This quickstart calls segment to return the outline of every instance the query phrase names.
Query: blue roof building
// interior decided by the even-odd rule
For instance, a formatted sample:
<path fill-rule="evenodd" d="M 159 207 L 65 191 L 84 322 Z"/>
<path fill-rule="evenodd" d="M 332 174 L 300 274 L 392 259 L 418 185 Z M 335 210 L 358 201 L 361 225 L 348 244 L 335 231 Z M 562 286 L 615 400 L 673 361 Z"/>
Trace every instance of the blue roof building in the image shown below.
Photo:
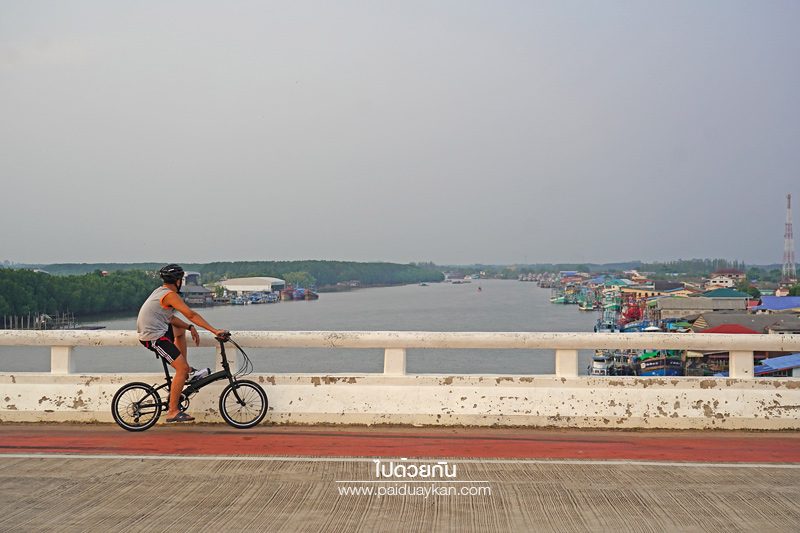
<path fill-rule="evenodd" d="M 777 376 L 800 377 L 800 353 L 791 354 L 762 360 L 758 365 L 754 366 L 754 376 Z"/>
<path fill-rule="evenodd" d="M 769 311 L 778 312 L 776 311 L 796 310 L 800 313 L 800 296 L 761 296 L 761 305 L 754 307 L 755 310 Z"/>

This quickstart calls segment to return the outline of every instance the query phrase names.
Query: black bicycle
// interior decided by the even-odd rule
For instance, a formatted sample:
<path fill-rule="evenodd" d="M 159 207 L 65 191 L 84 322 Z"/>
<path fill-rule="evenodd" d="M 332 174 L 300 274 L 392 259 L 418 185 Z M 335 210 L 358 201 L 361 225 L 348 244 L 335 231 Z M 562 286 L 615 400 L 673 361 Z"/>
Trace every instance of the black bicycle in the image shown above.
<path fill-rule="evenodd" d="M 222 337 L 215 337 L 220 345 L 222 370 L 186 384 L 181 395 L 179 408 L 181 412 L 188 409 L 191 397 L 207 385 L 223 379 L 229 382 L 220 395 L 219 410 L 225 422 L 237 429 L 247 429 L 255 426 L 262 421 L 268 411 L 268 398 L 263 388 L 253 381 L 238 379 L 252 372 L 252 363 L 244 351 L 229 335 Z M 167 362 L 161 358 L 166 378 L 166 382 L 157 387 L 141 382 L 128 383 L 118 390 L 113 398 L 111 406 L 113 418 L 119 426 L 128 431 L 144 431 L 156 424 L 163 410 L 167 410 L 170 386 L 172 381 Z M 235 374 L 231 372 L 225 349 L 225 342 L 231 342 L 238 350 L 242 358 L 240 369 Z M 166 390 L 167 399 L 163 400 L 158 393 L 162 390 Z"/>

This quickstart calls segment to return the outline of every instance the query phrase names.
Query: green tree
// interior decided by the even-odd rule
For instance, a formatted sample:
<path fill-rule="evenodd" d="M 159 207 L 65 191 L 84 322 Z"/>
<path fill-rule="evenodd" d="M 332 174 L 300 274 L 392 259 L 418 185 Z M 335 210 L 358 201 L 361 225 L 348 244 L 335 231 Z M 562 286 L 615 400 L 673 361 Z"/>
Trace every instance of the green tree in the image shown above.
<path fill-rule="evenodd" d="M 308 273 L 309 272 L 290 272 L 284 275 L 284 279 L 287 283 L 296 287 L 309 287 L 314 286 L 316 282 L 315 278 Z"/>
<path fill-rule="evenodd" d="M 42 313 L 52 314 L 70 311 L 77 314 L 92 314 L 113 311 L 135 310 L 158 283 L 151 276 L 142 271 L 113 272 L 108 276 L 102 277 L 93 273 L 73 276 L 55 276 L 23 270 L 3 269 L 0 273 L 0 292 L 2 299 L 0 306 L 4 313 L 20 315 L 31 313 Z"/>
<path fill-rule="evenodd" d="M 137 310 L 148 294 L 161 283 L 155 274 L 158 264 L 138 264 L 139 270 L 124 270 L 121 265 L 63 265 L 47 266 L 48 271 L 60 271 L 62 275 L 52 275 L 21 269 L 0 269 L 0 313 L 11 315 L 25 315 L 29 313 L 46 313 L 51 315 L 70 311 L 78 315 Z M 331 286 L 341 281 L 358 280 L 363 286 L 442 281 L 443 275 L 433 264 L 424 266 L 390 263 L 363 263 L 332 261 L 277 261 L 215 263 L 203 265 L 187 264 L 185 268 L 202 272 L 205 282 L 216 281 L 219 277 L 264 276 L 276 276 L 295 284 L 307 287 L 316 285 Z M 98 274 L 100 269 L 110 272 L 106 277 Z"/>
<path fill-rule="evenodd" d="M 751 285 L 746 288 L 744 292 L 748 293 L 754 299 L 759 299 L 761 298 L 761 294 L 760 290 L 756 287 L 752 285 Z"/>
<path fill-rule="evenodd" d="M 746 279 L 753 281 L 760 281 L 764 274 L 764 272 L 762 269 L 752 267 L 747 270 L 746 275 Z"/>

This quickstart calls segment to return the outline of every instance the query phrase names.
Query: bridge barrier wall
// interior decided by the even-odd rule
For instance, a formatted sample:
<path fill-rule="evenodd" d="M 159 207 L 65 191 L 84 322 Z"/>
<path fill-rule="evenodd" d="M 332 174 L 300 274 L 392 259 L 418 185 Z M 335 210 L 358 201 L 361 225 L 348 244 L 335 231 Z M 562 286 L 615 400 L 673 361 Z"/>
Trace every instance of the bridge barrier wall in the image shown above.
<path fill-rule="evenodd" d="M 391 424 L 701 429 L 800 429 L 800 378 L 753 378 L 753 350 L 800 351 L 800 335 L 608 334 L 574 333 L 312 332 L 238 332 L 235 339 L 245 348 L 280 347 L 385 348 L 384 374 L 254 374 L 248 377 L 264 385 L 271 403 L 266 422 L 285 424 Z M 0 421 L 112 421 L 109 404 L 118 387 L 131 381 L 162 383 L 164 374 L 72 374 L 72 346 L 125 346 L 138 344 L 134 331 L 54 331 L 50 332 L 0 331 L 0 345 L 51 346 L 51 373 L 0 373 Z M 732 378 L 658 377 L 593 377 L 577 375 L 577 350 L 586 348 L 726 350 L 731 351 Z M 556 375 L 406 375 L 404 350 L 412 348 L 459 348 L 555 349 Z M 223 382 L 208 386 L 193 398 L 189 411 L 201 421 L 222 422 L 217 405 Z M 200 345 L 215 346 L 213 338 L 204 335 Z"/>

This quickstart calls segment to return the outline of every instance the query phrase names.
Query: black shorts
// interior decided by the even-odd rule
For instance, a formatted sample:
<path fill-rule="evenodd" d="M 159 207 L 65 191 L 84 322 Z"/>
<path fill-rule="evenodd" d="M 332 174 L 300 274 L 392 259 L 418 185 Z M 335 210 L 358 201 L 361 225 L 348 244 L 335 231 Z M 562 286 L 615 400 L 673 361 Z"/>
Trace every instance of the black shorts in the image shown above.
<path fill-rule="evenodd" d="M 174 340 L 174 334 L 172 326 L 170 324 L 165 335 L 154 341 L 140 341 L 142 345 L 155 353 L 171 364 L 179 357 L 182 355 Z"/>

